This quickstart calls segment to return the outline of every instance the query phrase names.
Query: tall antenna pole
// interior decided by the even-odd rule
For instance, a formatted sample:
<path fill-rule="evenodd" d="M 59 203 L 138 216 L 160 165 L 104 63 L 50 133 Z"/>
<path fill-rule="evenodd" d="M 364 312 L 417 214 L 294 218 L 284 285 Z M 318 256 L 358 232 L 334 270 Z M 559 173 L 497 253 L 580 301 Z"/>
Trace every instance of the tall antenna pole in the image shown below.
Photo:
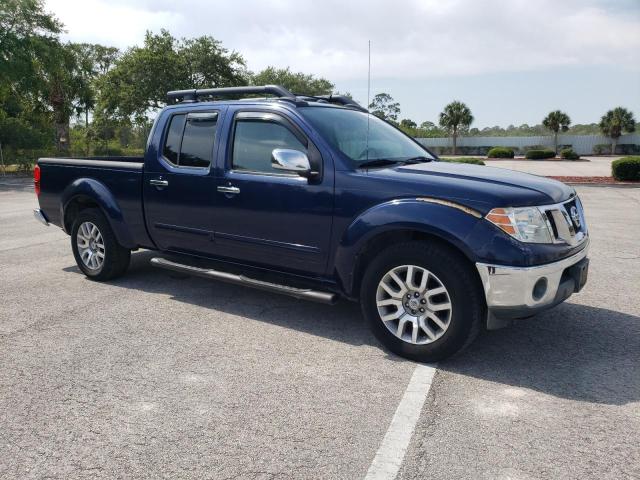
<path fill-rule="evenodd" d="M 369 108 L 370 102 L 370 95 L 371 73 L 371 42 L 369 39 L 368 44 L 368 76 L 367 97 L 367 109 Z"/>
<path fill-rule="evenodd" d="M 371 73 L 371 42 L 369 39 L 368 44 L 368 75 L 367 98 L 367 122 L 366 145 L 366 158 L 368 162 L 369 156 L 369 132 L 370 114 L 368 111 L 370 107 L 370 95 Z"/>

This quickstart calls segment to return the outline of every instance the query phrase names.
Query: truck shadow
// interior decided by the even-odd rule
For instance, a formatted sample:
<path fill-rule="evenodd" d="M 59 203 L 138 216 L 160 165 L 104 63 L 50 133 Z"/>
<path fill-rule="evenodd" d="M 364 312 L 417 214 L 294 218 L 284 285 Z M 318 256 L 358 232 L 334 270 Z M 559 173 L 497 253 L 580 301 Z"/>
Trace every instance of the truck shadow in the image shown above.
<path fill-rule="evenodd" d="M 640 401 L 640 317 L 606 309 L 570 303 L 565 303 L 534 318 L 520 321 L 511 327 L 496 331 L 483 333 L 470 348 L 460 355 L 439 364 L 439 369 L 492 382 L 535 390 L 546 394 L 578 401 L 614 405 L 622 405 Z"/>
<path fill-rule="evenodd" d="M 462 354 L 438 364 L 440 370 L 516 387 L 532 389 L 546 394 L 578 401 L 617 405 L 640 401 L 640 317 L 602 308 L 566 303 L 534 318 L 517 322 L 514 326 L 497 331 L 485 332 Z M 319 304 L 239 286 L 182 275 L 152 267 L 148 262 L 157 253 L 144 251 L 133 254 L 128 275 L 109 283 L 118 287 L 171 296 L 171 300 L 198 306 L 244 318 L 268 323 L 356 346 L 367 345 L 383 348 L 370 332 L 356 303 L 342 301 L 334 306 Z M 388 358 L 393 361 L 408 361 L 388 352 Z M 64 270 L 79 271 L 75 265 Z"/>

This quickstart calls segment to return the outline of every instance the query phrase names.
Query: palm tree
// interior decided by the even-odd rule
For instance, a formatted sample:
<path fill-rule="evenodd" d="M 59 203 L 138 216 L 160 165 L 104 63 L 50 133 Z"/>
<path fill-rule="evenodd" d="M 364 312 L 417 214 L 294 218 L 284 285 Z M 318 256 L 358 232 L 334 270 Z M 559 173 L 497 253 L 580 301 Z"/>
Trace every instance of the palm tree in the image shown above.
<path fill-rule="evenodd" d="M 635 131 L 635 121 L 633 113 L 622 107 L 617 107 L 602 116 L 599 126 L 602 133 L 612 138 L 612 143 L 611 154 L 615 154 L 616 145 L 619 137 L 624 133 L 631 133 Z"/>
<path fill-rule="evenodd" d="M 440 113 L 439 122 L 441 126 L 451 133 L 453 142 L 453 155 L 455 155 L 457 146 L 457 137 L 461 128 L 463 129 L 468 128 L 474 119 L 470 109 L 463 103 L 459 101 L 453 101 L 445 107 L 443 111 Z"/>
<path fill-rule="evenodd" d="M 558 150 L 558 133 L 560 130 L 564 132 L 568 130 L 571 123 L 570 117 L 565 113 L 559 110 L 557 110 L 549 113 L 544 119 L 542 123 L 547 129 L 551 130 L 554 134 L 554 150 L 557 156 Z"/>

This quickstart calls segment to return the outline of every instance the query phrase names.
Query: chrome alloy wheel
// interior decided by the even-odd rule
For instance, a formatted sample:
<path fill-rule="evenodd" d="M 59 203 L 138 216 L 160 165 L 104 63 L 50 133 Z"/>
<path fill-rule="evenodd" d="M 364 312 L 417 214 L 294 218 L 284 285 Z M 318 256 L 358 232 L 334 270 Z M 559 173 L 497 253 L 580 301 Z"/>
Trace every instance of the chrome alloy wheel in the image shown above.
<path fill-rule="evenodd" d="M 445 286 L 434 274 L 422 267 L 411 265 L 402 265 L 392 269 L 384 275 L 378 285 L 376 295 L 376 302 L 379 315 L 388 330 L 401 340 L 413 344 L 425 344 L 432 343 L 443 335 L 448 329 L 452 315 L 452 306 L 449 294 Z"/>
<path fill-rule="evenodd" d="M 79 254 L 84 265 L 91 270 L 98 270 L 102 268 L 104 262 L 105 252 L 105 248 L 103 238 L 101 233 L 97 226 L 91 222 L 85 222 L 80 225 L 77 232 L 76 239 Z"/>

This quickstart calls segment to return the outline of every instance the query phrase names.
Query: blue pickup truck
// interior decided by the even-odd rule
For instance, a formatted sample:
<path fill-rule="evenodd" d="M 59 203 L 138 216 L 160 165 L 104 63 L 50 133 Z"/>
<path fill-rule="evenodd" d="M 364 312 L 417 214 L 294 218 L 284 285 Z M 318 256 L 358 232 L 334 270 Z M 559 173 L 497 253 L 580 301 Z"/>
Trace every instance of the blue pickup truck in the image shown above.
<path fill-rule="evenodd" d="M 71 246 L 79 269 L 92 280 L 106 281 L 126 273 L 132 250 L 145 249 L 160 252 L 151 262 L 157 267 L 327 303 L 343 298 L 360 302 L 363 315 L 378 339 L 392 352 L 419 361 L 438 361 L 463 349 L 484 328 L 495 329 L 558 304 L 583 287 L 587 279 L 589 238 L 582 205 L 574 189 L 556 181 L 498 168 L 441 162 L 436 155 L 389 123 L 377 118 L 348 97 L 296 95 L 279 86 L 169 91 L 170 105 L 161 110 L 150 133 L 144 157 L 41 158 L 33 171 L 40 208 L 33 213 L 44 225 L 55 224 L 71 236 Z"/>

